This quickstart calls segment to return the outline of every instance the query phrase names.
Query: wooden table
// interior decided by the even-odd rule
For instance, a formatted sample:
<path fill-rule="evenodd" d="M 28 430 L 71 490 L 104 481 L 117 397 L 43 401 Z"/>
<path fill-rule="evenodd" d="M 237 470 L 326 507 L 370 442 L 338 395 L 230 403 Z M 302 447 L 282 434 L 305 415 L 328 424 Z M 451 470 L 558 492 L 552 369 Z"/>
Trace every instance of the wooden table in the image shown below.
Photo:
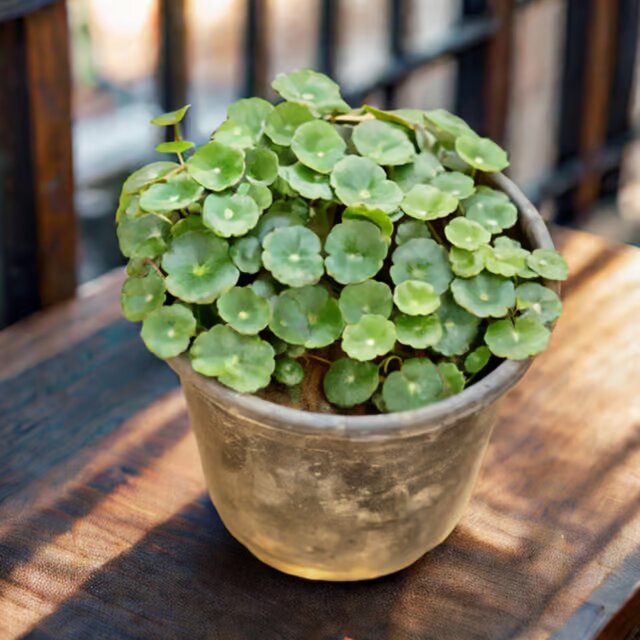
<path fill-rule="evenodd" d="M 589 234 L 565 233 L 559 239 L 573 273 L 564 293 L 566 309 L 550 346 L 504 404 L 473 500 L 459 526 L 445 543 L 403 572 L 364 584 L 311 583 L 281 574 L 259 563 L 227 534 L 205 493 L 196 451 L 176 378 L 165 365 L 146 352 L 137 335 L 138 327 L 119 318 L 118 293 L 123 274 L 115 273 L 85 287 L 77 300 L 32 318 L 0 334 L 0 637 L 97 639 L 132 638 L 212 638 L 224 640 L 447 640 L 557 637 L 566 640 L 595 637 L 628 598 L 632 600 L 600 638 L 638 638 L 640 598 L 632 596 L 640 569 L 640 250 L 608 245 Z"/>

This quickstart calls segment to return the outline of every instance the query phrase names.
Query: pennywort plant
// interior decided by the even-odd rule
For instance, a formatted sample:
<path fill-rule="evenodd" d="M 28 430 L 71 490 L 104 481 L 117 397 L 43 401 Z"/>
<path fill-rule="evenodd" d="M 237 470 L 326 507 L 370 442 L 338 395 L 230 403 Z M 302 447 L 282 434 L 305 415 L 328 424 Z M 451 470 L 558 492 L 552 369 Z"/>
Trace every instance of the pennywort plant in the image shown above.
<path fill-rule="evenodd" d="M 116 218 L 120 248 L 129 261 L 121 300 L 125 317 L 142 323 L 142 338 L 149 349 L 162 359 L 187 353 L 195 370 L 241 392 L 253 393 L 272 384 L 299 386 L 312 359 L 326 367 L 322 386 L 329 402 L 342 409 L 369 403 L 379 411 L 411 410 L 458 392 L 499 359 L 525 359 L 546 349 L 551 325 L 562 311 L 560 299 L 546 283 L 567 278 L 567 264 L 556 251 L 524 248 L 514 232 L 519 213 L 507 195 L 486 185 L 486 174 L 503 170 L 508 165 L 507 154 L 491 140 L 478 136 L 464 121 L 443 109 L 382 111 L 367 105 L 353 111 L 342 99 L 337 85 L 323 74 L 305 70 L 277 76 L 272 87 L 284 100 L 275 106 L 259 98 L 242 99 L 229 107 L 227 119 L 201 147 L 182 139 L 179 127 L 188 107 L 154 118 L 153 124 L 173 127 L 176 140 L 158 145 L 157 151 L 176 155 L 175 161 L 156 161 L 134 172 L 124 183 Z"/>

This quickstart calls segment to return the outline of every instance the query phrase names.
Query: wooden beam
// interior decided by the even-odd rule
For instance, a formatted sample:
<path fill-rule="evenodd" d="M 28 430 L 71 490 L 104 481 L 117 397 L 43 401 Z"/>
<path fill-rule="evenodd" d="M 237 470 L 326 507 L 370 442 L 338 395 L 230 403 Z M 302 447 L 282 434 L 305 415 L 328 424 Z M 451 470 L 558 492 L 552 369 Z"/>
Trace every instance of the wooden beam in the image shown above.
<path fill-rule="evenodd" d="M 189 78 L 187 25 L 185 0 L 161 0 L 160 7 L 160 42 L 159 89 L 161 106 L 164 111 L 173 111 L 185 105 L 188 101 L 188 82 Z M 166 127 L 166 135 L 168 140 L 173 140 L 174 133 L 172 127 Z M 187 135 L 189 115 L 188 113 L 182 128 L 183 135 Z"/>
<path fill-rule="evenodd" d="M 245 37 L 245 56 L 244 60 L 245 70 L 244 88 L 243 93 L 245 97 L 257 96 L 267 98 L 270 90 L 269 79 L 269 59 L 268 32 L 269 9 L 267 0 L 247 0 L 246 4 Z"/>
<path fill-rule="evenodd" d="M 588 30 L 585 58 L 584 98 L 582 104 L 582 113 L 579 150 L 581 156 L 589 160 L 605 142 L 608 124 L 608 112 L 612 88 L 616 41 L 617 13 L 618 3 L 610 0 L 591 0 L 591 13 Z M 583 213 L 596 199 L 599 193 L 601 174 L 594 165 L 587 173 L 576 192 L 576 210 Z"/>
<path fill-rule="evenodd" d="M 76 252 L 77 234 L 73 200 L 71 82 L 69 51 L 69 36 L 65 1 L 60 1 L 27 15 L 24 20 L 24 34 L 26 46 L 26 77 L 29 93 L 28 97 L 33 178 L 36 217 L 40 300 L 43 307 L 74 296 L 76 284 Z"/>
<path fill-rule="evenodd" d="M 504 143 L 510 97 L 511 71 L 513 55 L 513 24 L 514 0 L 490 0 L 490 10 L 498 25 L 494 35 L 487 43 L 486 58 L 486 64 L 487 74 L 484 99 L 485 103 L 485 114 L 484 123 L 486 134 L 497 142 Z"/>
<path fill-rule="evenodd" d="M 0 23 L 0 124 L 0 327 L 8 325 L 38 309 L 40 305 L 38 286 L 36 223 L 33 190 L 33 176 L 29 140 L 28 101 L 29 97 L 24 79 L 26 72 L 26 57 L 24 35 L 24 20 L 15 20 Z"/>

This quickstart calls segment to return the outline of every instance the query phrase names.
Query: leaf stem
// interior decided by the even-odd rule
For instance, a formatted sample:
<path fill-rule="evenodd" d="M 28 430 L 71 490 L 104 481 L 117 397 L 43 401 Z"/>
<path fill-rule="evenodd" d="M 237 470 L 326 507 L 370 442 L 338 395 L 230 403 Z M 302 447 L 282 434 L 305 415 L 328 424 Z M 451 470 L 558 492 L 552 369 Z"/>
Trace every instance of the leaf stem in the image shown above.
<path fill-rule="evenodd" d="M 331 361 L 325 358 L 309 353 L 302 357 L 307 357 L 322 363 L 328 366 L 329 366 L 333 363 Z"/>
<path fill-rule="evenodd" d="M 164 275 L 161 269 L 160 268 L 152 259 L 148 258 L 144 258 L 143 260 L 143 264 L 147 264 L 150 265 L 164 280 Z"/>
<path fill-rule="evenodd" d="M 430 231 L 434 238 L 439 244 L 444 246 L 444 242 L 442 238 L 439 234 L 435 229 L 434 225 L 429 221 L 425 221 Z"/>

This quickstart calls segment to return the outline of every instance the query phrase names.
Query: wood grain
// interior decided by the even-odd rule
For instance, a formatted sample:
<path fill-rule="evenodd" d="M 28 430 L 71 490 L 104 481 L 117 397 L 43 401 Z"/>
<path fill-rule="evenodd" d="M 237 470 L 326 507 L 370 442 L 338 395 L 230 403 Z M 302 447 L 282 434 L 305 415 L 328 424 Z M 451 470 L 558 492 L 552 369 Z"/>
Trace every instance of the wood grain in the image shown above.
<path fill-rule="evenodd" d="M 41 304 L 47 306 L 74 296 L 76 284 L 76 225 L 73 196 L 71 109 L 71 75 L 69 55 L 69 37 L 66 2 L 60 0 L 27 15 L 25 22 L 27 81 L 29 88 L 29 112 L 32 134 L 31 140 L 37 222 L 38 260 Z"/>
<path fill-rule="evenodd" d="M 446 640 L 528 638 L 591 639 L 633 593 L 640 565 L 640 399 L 637 390 L 640 356 L 637 319 L 640 315 L 640 251 L 606 244 L 592 236 L 570 232 L 559 238 L 573 274 L 565 292 L 565 311 L 548 349 L 505 401 L 475 494 L 463 520 L 446 542 L 405 571 L 373 582 L 350 584 L 311 583 L 283 575 L 257 562 L 227 534 L 204 491 L 195 445 L 188 428 L 182 397 L 168 368 L 145 352 L 132 327 L 104 308 L 92 317 L 94 305 L 117 306 L 116 281 L 103 281 L 101 293 L 84 298 L 0 336 L 0 348 L 30 333 L 39 354 L 26 356 L 27 342 L 8 359 L 10 374 L 0 379 L 0 616 L 1 638 L 198 638 L 286 640 Z M 47 347 L 48 317 L 59 332 L 66 321 L 74 335 Z"/>

